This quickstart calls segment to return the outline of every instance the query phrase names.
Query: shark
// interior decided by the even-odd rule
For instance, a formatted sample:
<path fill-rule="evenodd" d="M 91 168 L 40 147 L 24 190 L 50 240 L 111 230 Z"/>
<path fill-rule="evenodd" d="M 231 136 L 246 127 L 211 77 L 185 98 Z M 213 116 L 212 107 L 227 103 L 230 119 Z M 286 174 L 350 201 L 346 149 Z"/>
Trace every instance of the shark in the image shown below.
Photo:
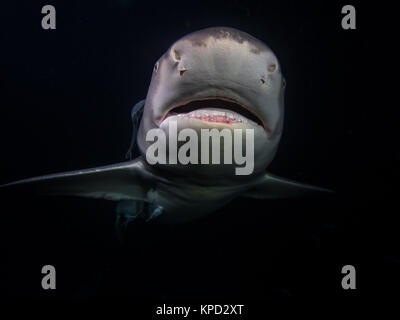
<path fill-rule="evenodd" d="M 284 114 L 284 93 L 286 85 L 278 59 L 271 49 L 260 40 L 243 31 L 227 27 L 211 27 L 188 34 L 175 42 L 155 63 L 149 88 L 145 99 L 138 102 L 131 111 L 132 131 L 131 143 L 124 162 L 101 167 L 39 176 L 5 184 L 1 188 L 29 187 L 39 194 L 50 195 L 67 195 L 105 199 L 117 202 L 117 229 L 124 230 L 129 222 L 142 216 L 146 221 L 155 219 L 169 223 L 181 223 L 201 217 L 216 211 L 237 197 L 253 199 L 269 199 L 315 196 L 332 193 L 327 189 L 279 177 L 267 172 L 267 168 L 275 156 L 283 130 Z M 147 161 L 146 152 L 151 145 L 145 135 L 152 129 L 162 130 L 168 136 L 170 126 L 173 121 L 179 129 L 190 128 L 198 132 L 202 129 L 252 129 L 254 133 L 254 169 L 250 175 L 232 175 L 232 164 L 203 164 L 161 163 L 151 164 Z"/>

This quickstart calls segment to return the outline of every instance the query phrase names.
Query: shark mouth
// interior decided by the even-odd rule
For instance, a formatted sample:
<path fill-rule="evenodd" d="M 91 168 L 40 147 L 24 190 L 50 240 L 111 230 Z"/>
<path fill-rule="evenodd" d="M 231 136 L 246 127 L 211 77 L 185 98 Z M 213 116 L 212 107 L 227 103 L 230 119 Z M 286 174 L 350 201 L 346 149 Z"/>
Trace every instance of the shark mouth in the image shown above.
<path fill-rule="evenodd" d="M 265 128 L 264 124 L 260 118 L 246 107 L 231 99 L 223 98 L 217 97 L 219 98 L 211 98 L 194 100 L 172 107 L 165 116 L 163 120 L 170 116 L 186 117 L 201 120 L 207 122 L 213 122 L 229 124 L 240 123 L 249 120 Z"/>

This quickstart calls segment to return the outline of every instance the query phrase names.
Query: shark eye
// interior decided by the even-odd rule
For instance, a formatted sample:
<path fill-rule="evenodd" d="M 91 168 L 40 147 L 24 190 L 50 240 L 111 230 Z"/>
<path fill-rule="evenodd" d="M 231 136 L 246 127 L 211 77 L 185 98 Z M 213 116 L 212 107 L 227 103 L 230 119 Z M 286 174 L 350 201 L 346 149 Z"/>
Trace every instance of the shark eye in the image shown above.
<path fill-rule="evenodd" d="M 174 58 L 176 62 L 180 61 L 181 60 L 181 56 L 179 52 L 180 51 L 175 50 L 173 51 L 174 55 Z"/>
<path fill-rule="evenodd" d="M 159 66 L 159 61 L 157 61 L 154 66 L 154 73 L 157 73 Z"/>
<path fill-rule="evenodd" d="M 273 63 L 268 66 L 268 71 L 270 72 L 274 72 L 276 69 L 276 64 Z"/>

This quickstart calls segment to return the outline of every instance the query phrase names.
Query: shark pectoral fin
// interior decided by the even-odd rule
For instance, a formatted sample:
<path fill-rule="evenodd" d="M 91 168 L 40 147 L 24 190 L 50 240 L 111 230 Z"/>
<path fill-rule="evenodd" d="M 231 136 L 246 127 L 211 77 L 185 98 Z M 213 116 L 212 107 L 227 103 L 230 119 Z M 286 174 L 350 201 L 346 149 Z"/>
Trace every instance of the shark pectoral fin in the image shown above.
<path fill-rule="evenodd" d="M 315 196 L 325 194 L 332 194 L 333 191 L 323 188 L 313 186 L 278 177 L 270 174 L 265 174 L 261 179 L 259 183 L 254 185 L 254 186 L 242 194 L 242 196 L 251 198 L 262 199 L 274 199 L 285 198 L 300 197 Z"/>
<path fill-rule="evenodd" d="M 125 157 L 126 160 L 132 160 L 132 158 L 136 156 L 139 152 L 136 142 L 137 134 L 142 116 L 144 107 L 145 105 L 145 100 L 141 100 L 132 108 L 131 113 L 132 129 L 132 133 L 130 145 Z"/>
<path fill-rule="evenodd" d="M 18 181 L 1 186 L 1 189 L 6 188 L 28 188 L 39 194 L 48 195 L 70 195 L 94 198 L 102 198 L 110 200 L 119 200 L 134 199 L 146 201 L 147 190 L 151 187 L 150 182 L 145 173 L 146 173 L 140 158 L 135 160 L 107 166 L 48 175 L 31 178 Z"/>

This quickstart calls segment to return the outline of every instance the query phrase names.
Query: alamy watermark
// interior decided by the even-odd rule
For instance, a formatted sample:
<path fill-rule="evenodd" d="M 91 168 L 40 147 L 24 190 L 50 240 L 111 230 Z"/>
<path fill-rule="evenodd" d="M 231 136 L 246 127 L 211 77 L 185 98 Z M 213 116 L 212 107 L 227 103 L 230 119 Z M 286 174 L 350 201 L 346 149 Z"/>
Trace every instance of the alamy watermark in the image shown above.
<path fill-rule="evenodd" d="M 56 29 L 56 10 L 54 6 L 50 5 L 46 5 L 42 7 L 41 12 L 42 14 L 46 14 L 47 15 L 43 16 L 41 23 L 42 28 L 46 30 L 51 29 Z"/>
<path fill-rule="evenodd" d="M 345 275 L 342 279 L 341 286 L 342 284 L 342 288 L 346 290 L 351 289 L 356 289 L 356 270 L 354 266 L 352 265 L 346 265 L 342 267 L 342 274 L 346 274 Z"/>
<path fill-rule="evenodd" d="M 343 29 L 345 30 L 352 29 L 356 29 L 356 11 L 354 6 L 350 5 L 346 5 L 342 7 L 341 13 L 344 14 L 345 14 L 342 19 L 341 24 Z"/>
<path fill-rule="evenodd" d="M 254 169 L 254 129 L 235 129 L 231 130 L 225 128 L 221 130 L 215 129 L 200 129 L 200 138 L 194 129 L 189 128 L 181 129 L 178 134 L 177 121 L 170 121 L 168 129 L 168 158 L 167 155 L 167 135 L 162 129 L 156 128 L 151 129 L 146 133 L 146 142 L 154 142 L 146 149 L 146 160 L 150 165 L 161 164 L 180 164 L 184 165 L 191 164 L 202 164 L 210 164 L 210 149 L 211 151 L 211 164 L 221 164 L 221 141 L 223 138 L 223 159 L 222 164 L 230 164 L 243 165 L 245 166 L 235 168 L 235 175 L 250 175 Z M 245 146 L 243 146 L 243 131 L 245 131 Z M 179 148 L 178 147 L 178 142 L 185 142 Z"/>
<path fill-rule="evenodd" d="M 46 265 L 42 267 L 41 273 L 45 275 L 42 279 L 41 284 L 42 288 L 46 290 L 51 289 L 56 289 L 56 271 L 54 266 L 50 265 Z"/>

